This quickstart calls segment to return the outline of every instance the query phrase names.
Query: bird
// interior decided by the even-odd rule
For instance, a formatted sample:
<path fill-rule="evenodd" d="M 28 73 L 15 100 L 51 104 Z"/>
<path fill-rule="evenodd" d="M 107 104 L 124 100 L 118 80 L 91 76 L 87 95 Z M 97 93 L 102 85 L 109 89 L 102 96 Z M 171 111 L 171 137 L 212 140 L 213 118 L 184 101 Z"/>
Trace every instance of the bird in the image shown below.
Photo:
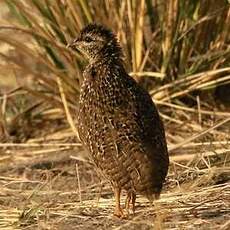
<path fill-rule="evenodd" d="M 111 184 L 115 198 L 115 204 L 114 215 L 121 218 L 126 218 L 129 214 L 129 208 L 135 213 L 136 194 L 145 195 L 152 202 L 159 197 L 168 171 L 169 163 L 169 159 L 166 141 L 164 126 L 157 109 L 149 93 L 132 78 L 126 71 L 124 61 L 124 55 L 120 44 L 115 33 L 110 29 L 104 25 L 96 23 L 91 23 L 86 26 L 80 31 L 79 35 L 68 44 L 68 47 L 81 53 L 89 61 L 83 72 L 83 78 L 80 89 L 79 108 L 77 119 L 77 127 L 80 140 L 87 151 L 96 168 Z M 122 208 L 120 200 L 122 191 L 126 191 L 126 198 L 124 208 Z"/>

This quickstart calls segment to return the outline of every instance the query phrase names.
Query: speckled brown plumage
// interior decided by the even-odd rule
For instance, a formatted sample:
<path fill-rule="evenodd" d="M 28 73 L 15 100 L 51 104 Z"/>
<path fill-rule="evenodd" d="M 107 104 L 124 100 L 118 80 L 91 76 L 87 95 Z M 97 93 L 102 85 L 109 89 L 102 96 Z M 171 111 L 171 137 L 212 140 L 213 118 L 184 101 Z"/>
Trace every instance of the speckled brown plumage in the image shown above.
<path fill-rule="evenodd" d="M 101 25 L 94 24 L 90 24 L 82 30 L 79 37 L 70 44 L 71 47 L 80 49 L 89 59 L 89 64 L 85 69 L 83 75 L 84 79 L 81 88 L 79 107 L 78 124 L 79 135 L 83 144 L 88 150 L 95 164 L 102 172 L 111 183 L 114 189 L 116 203 L 115 214 L 119 216 L 124 216 L 120 206 L 120 193 L 122 188 L 127 191 L 126 209 L 128 209 L 131 201 L 134 209 L 136 193 L 142 194 L 151 200 L 158 197 L 161 191 L 168 169 L 169 164 L 167 147 L 165 137 L 164 128 L 156 108 L 148 93 L 135 82 L 126 72 L 122 59 L 122 52 L 115 36 L 110 30 Z"/>

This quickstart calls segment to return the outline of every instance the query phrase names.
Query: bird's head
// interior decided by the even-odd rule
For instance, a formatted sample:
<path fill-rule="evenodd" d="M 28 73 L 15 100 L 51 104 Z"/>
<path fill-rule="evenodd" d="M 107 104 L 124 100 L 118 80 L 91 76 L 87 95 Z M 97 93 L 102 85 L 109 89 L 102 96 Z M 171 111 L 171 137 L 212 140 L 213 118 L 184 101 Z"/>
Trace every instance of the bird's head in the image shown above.
<path fill-rule="evenodd" d="M 72 49 L 76 49 L 86 55 L 86 56 L 89 60 L 93 60 L 96 58 L 103 58 L 108 57 L 121 58 L 122 54 L 121 49 L 116 37 L 111 30 L 99 24 L 89 24 L 89 25 L 83 28 L 80 32 L 79 36 L 70 43 L 69 42 L 68 47 L 71 47 Z"/>

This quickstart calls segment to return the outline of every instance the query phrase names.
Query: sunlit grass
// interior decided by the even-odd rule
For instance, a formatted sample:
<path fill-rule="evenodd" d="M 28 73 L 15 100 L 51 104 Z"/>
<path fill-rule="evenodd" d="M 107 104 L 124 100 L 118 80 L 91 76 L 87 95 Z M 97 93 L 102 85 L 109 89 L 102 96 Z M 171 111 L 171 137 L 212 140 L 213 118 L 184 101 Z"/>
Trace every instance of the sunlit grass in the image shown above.
<path fill-rule="evenodd" d="M 81 152 L 81 144 L 73 137 L 77 132 L 77 125 L 74 120 L 77 112 L 79 92 L 82 79 L 82 71 L 87 62 L 77 53 L 66 48 L 66 44 L 79 34 L 80 29 L 91 22 L 103 23 L 112 29 L 117 35 L 125 54 L 125 63 L 128 73 L 147 89 L 159 108 L 160 114 L 164 121 L 171 164 L 166 184 L 161 198 L 153 208 L 139 195 L 137 201 L 139 206 L 136 214 L 131 221 L 112 220 L 112 224 L 119 229 L 131 226 L 136 223 L 149 227 L 158 226 L 167 228 L 197 228 L 203 225 L 228 229 L 224 221 L 228 214 L 229 198 L 229 133 L 230 112 L 213 100 L 216 86 L 230 83 L 230 48 L 229 44 L 230 12 L 228 1 L 206 0 L 202 1 L 128 0 L 121 1 L 93 0 L 88 1 L 78 0 L 2 0 L 1 3 L 9 12 L 6 20 L 1 19 L 0 30 L 0 85 L 5 90 L 0 89 L 0 209 L 0 228 L 9 229 L 27 227 L 33 229 L 39 227 L 47 229 L 64 226 L 75 226 L 77 221 L 82 220 L 82 224 L 92 220 L 92 226 L 103 224 L 110 220 L 113 206 L 112 192 L 109 186 L 103 188 L 105 196 L 96 202 L 100 185 L 85 154 Z M 67 163 L 72 159 L 80 170 L 73 171 L 73 164 L 68 168 Z M 74 181 L 74 177 L 78 178 L 78 184 L 71 190 Z M 91 175 L 84 180 L 84 174 Z M 69 187 L 63 187 L 67 182 Z M 192 100 L 188 102 L 184 98 Z"/>

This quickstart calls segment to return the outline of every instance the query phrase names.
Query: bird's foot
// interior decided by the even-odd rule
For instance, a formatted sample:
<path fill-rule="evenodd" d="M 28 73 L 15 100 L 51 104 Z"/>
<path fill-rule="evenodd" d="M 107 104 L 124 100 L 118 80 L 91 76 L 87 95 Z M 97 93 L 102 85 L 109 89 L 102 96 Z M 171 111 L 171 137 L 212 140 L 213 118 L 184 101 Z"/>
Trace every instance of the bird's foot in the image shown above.
<path fill-rule="evenodd" d="M 114 211 L 114 214 L 113 215 L 119 218 L 123 219 L 127 219 L 129 217 L 129 213 L 125 213 L 127 212 L 123 213 L 125 212 L 120 208 L 121 209 L 117 209 L 117 207 Z"/>

